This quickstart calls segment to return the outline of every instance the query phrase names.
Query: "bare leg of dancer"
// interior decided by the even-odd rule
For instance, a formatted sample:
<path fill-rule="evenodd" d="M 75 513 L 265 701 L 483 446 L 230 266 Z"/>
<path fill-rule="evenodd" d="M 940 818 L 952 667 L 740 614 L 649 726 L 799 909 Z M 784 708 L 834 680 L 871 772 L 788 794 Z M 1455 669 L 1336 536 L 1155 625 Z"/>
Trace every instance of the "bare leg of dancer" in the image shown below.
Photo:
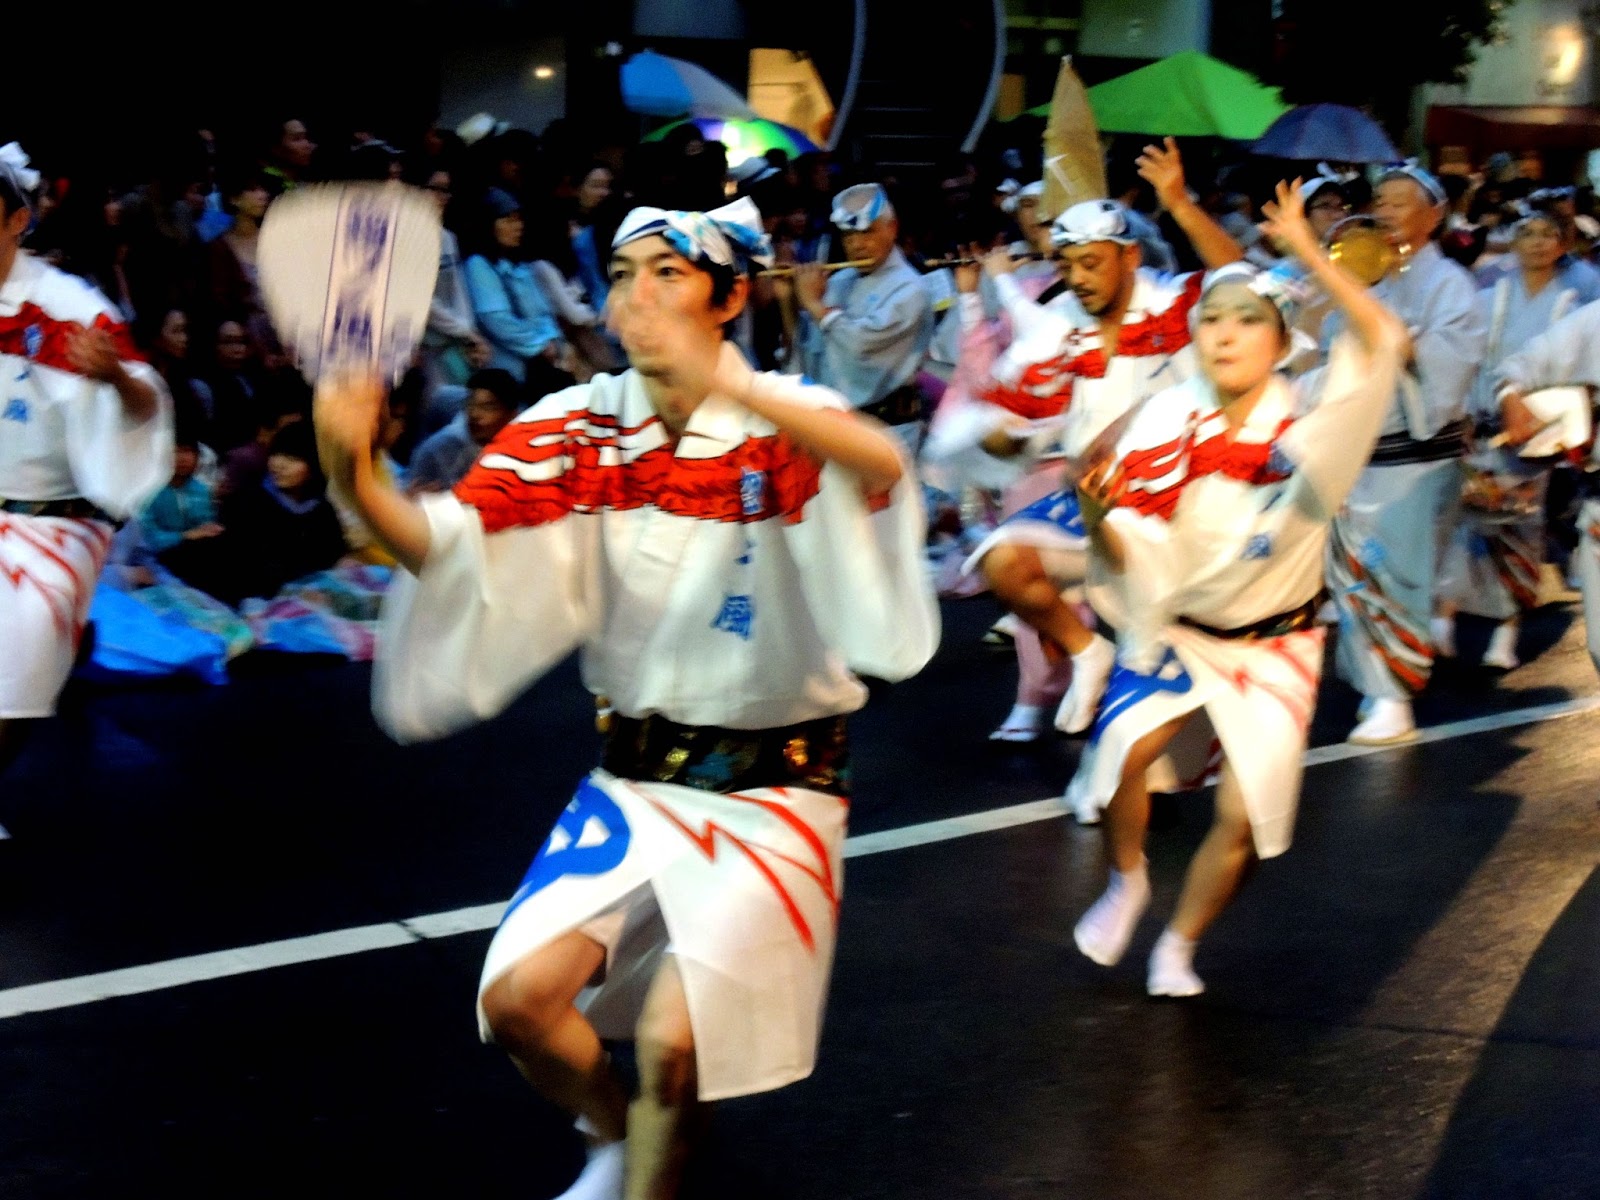
<path fill-rule="evenodd" d="M 1058 585 L 1048 576 L 1039 552 L 1031 546 L 1002 544 L 987 552 L 981 564 L 983 575 L 998 598 L 1040 634 L 1047 655 L 1064 653 L 1072 656 L 1073 678 L 1056 720 L 1058 728 L 1070 733 L 1082 732 L 1090 724 L 1114 662 L 1113 644 L 1088 628 L 1071 606 L 1062 599 Z"/>
<path fill-rule="evenodd" d="M 1106 890 L 1075 927 L 1074 940 L 1081 952 L 1100 965 L 1111 966 L 1119 962 L 1151 897 L 1143 848 L 1150 816 L 1150 800 L 1145 774 L 1188 719 L 1185 715 L 1158 728 L 1135 743 L 1124 764 L 1120 784 L 1105 812 L 1103 826 L 1110 879 Z"/>
<path fill-rule="evenodd" d="M 640 1088 L 628 1111 L 628 1136 L 625 1200 L 668 1200 L 675 1195 L 693 1135 L 705 1111 L 698 1102 L 695 1045 L 681 976 L 675 957 L 665 957 L 652 982 L 637 1029 L 636 1040 Z"/>
<path fill-rule="evenodd" d="M 1196 942 L 1236 894 L 1257 863 L 1251 826 L 1237 778 L 1230 763 L 1224 763 L 1217 791 L 1213 825 L 1190 864 L 1174 917 L 1152 951 L 1149 967 L 1148 989 L 1151 995 L 1182 996 L 1197 995 L 1205 986 L 1193 970 L 1192 963 Z"/>
<path fill-rule="evenodd" d="M 609 1065 L 598 1035 L 573 1004 L 578 994 L 605 962 L 605 949 L 582 933 L 573 932 L 527 956 L 503 974 L 483 993 L 483 1009 L 496 1043 L 509 1052 L 517 1067 L 539 1093 L 585 1121 L 593 1147 L 589 1166 L 566 1197 L 608 1199 L 621 1195 L 622 1163 L 620 1145 L 626 1133 L 627 1098 Z"/>

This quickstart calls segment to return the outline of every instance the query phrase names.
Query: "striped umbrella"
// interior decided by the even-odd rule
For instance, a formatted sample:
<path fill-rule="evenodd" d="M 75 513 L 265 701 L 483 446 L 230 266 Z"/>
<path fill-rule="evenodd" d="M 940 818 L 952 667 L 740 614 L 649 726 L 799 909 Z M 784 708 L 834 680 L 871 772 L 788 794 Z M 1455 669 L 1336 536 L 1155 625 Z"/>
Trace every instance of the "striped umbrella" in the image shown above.
<path fill-rule="evenodd" d="M 646 141 L 660 141 L 673 130 L 687 125 L 696 128 L 704 140 L 721 142 L 727 146 L 729 164 L 736 164 L 750 158 L 758 157 L 773 149 L 784 150 L 791 158 L 820 149 L 805 134 L 795 128 L 762 118 L 739 120 L 728 120 L 717 118 L 696 117 L 673 123 L 648 135 Z"/>

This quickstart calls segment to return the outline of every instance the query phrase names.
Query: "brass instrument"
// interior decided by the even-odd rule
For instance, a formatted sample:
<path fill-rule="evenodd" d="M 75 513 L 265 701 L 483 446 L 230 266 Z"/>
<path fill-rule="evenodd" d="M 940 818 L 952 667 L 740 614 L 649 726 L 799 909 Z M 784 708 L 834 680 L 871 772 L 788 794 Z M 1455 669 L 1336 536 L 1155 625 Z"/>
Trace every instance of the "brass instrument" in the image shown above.
<path fill-rule="evenodd" d="M 1409 247 L 1395 247 L 1372 218 L 1358 215 L 1344 219 L 1329 232 L 1328 257 L 1342 266 L 1368 287 L 1374 286 L 1398 267 L 1403 268 L 1409 258 Z"/>

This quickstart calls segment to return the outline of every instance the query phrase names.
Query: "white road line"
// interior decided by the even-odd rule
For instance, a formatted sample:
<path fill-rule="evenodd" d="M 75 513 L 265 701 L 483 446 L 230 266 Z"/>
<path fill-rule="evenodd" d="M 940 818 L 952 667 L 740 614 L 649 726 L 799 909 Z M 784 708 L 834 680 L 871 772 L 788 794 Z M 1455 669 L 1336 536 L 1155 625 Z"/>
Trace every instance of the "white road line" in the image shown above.
<path fill-rule="evenodd" d="M 505 903 L 501 902 L 164 961 L 130 968 L 0 990 L 0 1020 L 238 975 L 493 929 L 498 923 Z M 940 842 L 1062 817 L 1066 813 L 1056 797 L 848 838 L 844 851 L 845 857 L 859 857 Z M 1359 746 L 1339 744 L 1315 748 L 1306 753 L 1306 765 L 1314 766 L 1488 732 L 1560 719 L 1600 709 L 1600 694 L 1466 719 L 1420 730 L 1418 741 L 1399 746 Z"/>

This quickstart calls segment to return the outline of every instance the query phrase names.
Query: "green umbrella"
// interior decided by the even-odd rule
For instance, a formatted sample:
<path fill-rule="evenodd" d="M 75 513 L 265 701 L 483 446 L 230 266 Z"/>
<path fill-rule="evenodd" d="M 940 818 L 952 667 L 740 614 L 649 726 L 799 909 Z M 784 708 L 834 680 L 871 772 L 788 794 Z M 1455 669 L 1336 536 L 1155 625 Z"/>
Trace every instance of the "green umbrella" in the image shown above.
<path fill-rule="evenodd" d="M 1099 130 L 1109 133 L 1136 133 L 1190 137 L 1207 136 L 1252 142 L 1291 107 L 1283 103 L 1277 89 L 1268 87 L 1247 73 L 1197 51 L 1185 51 L 1086 90 Z M 1049 104 L 1029 111 L 1029 115 L 1048 116 Z"/>
<path fill-rule="evenodd" d="M 726 120 L 719 118 L 690 118 L 666 126 L 651 133 L 642 140 L 660 141 L 674 129 L 684 125 L 693 125 L 705 139 L 721 141 L 728 147 L 728 162 L 734 166 L 748 158 L 761 156 L 771 149 L 782 149 L 792 158 L 819 149 L 804 133 L 789 126 L 762 118 L 739 120 Z"/>

